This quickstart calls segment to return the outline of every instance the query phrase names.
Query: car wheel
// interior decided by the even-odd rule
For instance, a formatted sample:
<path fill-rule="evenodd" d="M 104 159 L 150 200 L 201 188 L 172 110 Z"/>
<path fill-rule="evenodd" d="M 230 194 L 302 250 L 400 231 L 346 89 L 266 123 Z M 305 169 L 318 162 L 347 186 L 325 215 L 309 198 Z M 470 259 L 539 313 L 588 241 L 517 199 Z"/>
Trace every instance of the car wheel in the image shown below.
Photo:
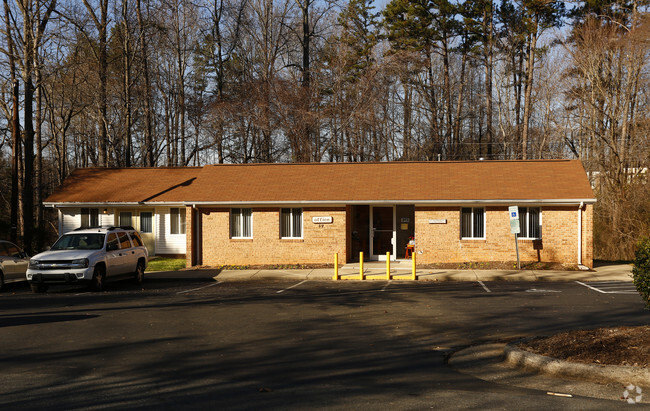
<path fill-rule="evenodd" d="M 33 293 L 42 293 L 46 291 L 47 291 L 47 286 L 40 284 L 35 283 L 31 283 L 30 286 L 31 289 Z"/>
<path fill-rule="evenodd" d="M 134 273 L 134 280 L 136 284 L 141 285 L 143 285 L 142 284 L 144 280 L 144 276 L 145 268 L 143 260 L 139 260 L 137 264 L 136 269 Z"/>
<path fill-rule="evenodd" d="M 99 292 L 103 290 L 106 277 L 106 271 L 104 266 L 99 265 L 96 266 L 94 271 L 92 281 L 91 279 L 90 287 L 91 291 Z"/>

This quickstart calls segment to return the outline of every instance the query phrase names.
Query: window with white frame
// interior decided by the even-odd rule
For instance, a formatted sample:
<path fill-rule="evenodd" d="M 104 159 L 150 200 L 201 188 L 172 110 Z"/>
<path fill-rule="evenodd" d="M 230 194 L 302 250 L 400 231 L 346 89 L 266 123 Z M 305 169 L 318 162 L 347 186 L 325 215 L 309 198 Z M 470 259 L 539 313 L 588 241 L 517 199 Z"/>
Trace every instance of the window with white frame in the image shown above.
<path fill-rule="evenodd" d="M 95 208 L 81 208 L 81 228 L 98 227 L 99 225 L 99 210 Z"/>
<path fill-rule="evenodd" d="M 485 239 L 485 208 L 461 208 L 461 239 Z"/>
<path fill-rule="evenodd" d="M 252 208 L 232 208 L 231 211 L 230 228 L 231 234 L 231 238 L 237 239 L 238 238 L 252 238 Z"/>
<path fill-rule="evenodd" d="M 170 234 L 186 234 L 186 212 L 185 208 L 170 208 Z"/>
<path fill-rule="evenodd" d="M 538 207 L 519 207 L 519 212 L 520 232 L 517 238 L 524 239 L 541 239 L 541 209 Z"/>
<path fill-rule="evenodd" d="M 281 238 L 302 238 L 302 208 L 282 208 L 281 213 L 280 224 Z"/>

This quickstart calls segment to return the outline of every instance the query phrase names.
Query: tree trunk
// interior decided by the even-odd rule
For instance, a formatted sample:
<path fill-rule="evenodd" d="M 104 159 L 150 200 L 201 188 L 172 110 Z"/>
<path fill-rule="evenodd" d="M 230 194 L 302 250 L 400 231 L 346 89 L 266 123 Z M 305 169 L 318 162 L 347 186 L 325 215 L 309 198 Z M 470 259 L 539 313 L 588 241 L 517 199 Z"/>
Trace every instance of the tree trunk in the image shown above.
<path fill-rule="evenodd" d="M 309 23 L 309 15 L 311 0 L 301 0 L 304 2 L 300 4 L 302 12 L 302 78 L 303 114 L 300 120 L 302 123 L 300 134 L 298 137 L 297 152 L 295 157 L 298 162 L 309 162 L 311 158 L 311 83 L 310 60 L 310 39 L 311 35 Z"/>
<path fill-rule="evenodd" d="M 530 39 L 528 47 L 528 57 L 526 73 L 526 78 L 524 98 L 524 110 L 522 134 L 522 159 L 526 160 L 528 157 L 528 137 L 529 127 L 532 105 L 532 91 L 534 75 L 535 54 L 537 38 L 537 32 L 535 31 L 530 34 Z"/>
<path fill-rule="evenodd" d="M 36 67 L 35 65 L 36 89 L 36 114 L 35 118 L 36 126 L 35 134 L 36 142 L 36 168 L 35 175 L 36 211 L 36 227 L 42 228 L 44 223 L 44 212 L 42 203 L 43 187 L 43 154 L 42 131 L 43 116 L 42 113 L 42 73 L 38 52 L 35 56 Z M 41 248 L 41 238 L 37 238 L 37 248 Z"/>
<path fill-rule="evenodd" d="M 124 112 L 126 125 L 125 136 L 125 167 L 131 167 L 131 155 L 132 139 L 131 132 L 132 124 L 131 101 L 131 47 L 130 29 L 128 21 L 128 0 L 123 0 L 122 5 L 122 27 L 124 32 L 123 35 L 123 63 L 124 67 L 123 80 L 124 104 Z"/>
<path fill-rule="evenodd" d="M 444 33 L 443 43 L 443 55 L 444 77 L 445 96 L 446 106 L 446 111 L 447 123 L 445 127 L 445 140 L 444 144 L 447 144 L 449 148 L 452 146 L 452 128 L 453 128 L 451 87 L 449 61 L 449 53 L 447 41 L 448 41 L 447 33 Z"/>
<path fill-rule="evenodd" d="M 25 250 L 30 254 L 33 249 L 34 210 L 33 191 L 34 163 L 34 138 L 33 115 L 34 86 L 32 77 L 35 52 L 34 51 L 34 39 L 32 29 L 33 20 L 32 11 L 32 3 L 28 0 L 24 0 L 21 9 L 23 16 L 23 66 L 22 75 L 25 86 L 24 97 L 24 163 L 23 167 L 24 173 L 23 198 L 23 237 Z"/>
<path fill-rule="evenodd" d="M 408 81 L 404 81 L 403 85 L 404 89 L 403 117 L 403 153 L 402 160 L 410 160 L 412 155 L 411 152 L 411 96 L 412 92 L 408 85 Z"/>
<path fill-rule="evenodd" d="M 151 85 L 149 69 L 148 46 L 146 38 L 147 32 L 146 34 L 141 9 L 141 0 L 136 0 L 136 11 L 139 29 L 140 43 L 141 52 L 142 56 L 143 74 L 145 94 L 144 99 L 145 123 L 145 134 L 144 143 L 145 141 L 144 164 L 145 167 L 154 167 L 154 153 L 152 127 L 151 89 Z"/>
<path fill-rule="evenodd" d="M 98 32 L 99 42 L 98 67 L 98 72 L 100 84 L 99 95 L 99 112 L 100 122 L 99 126 L 100 132 L 98 148 L 99 148 L 98 157 L 98 165 L 102 167 L 108 167 L 108 133 L 107 98 L 107 73 L 108 69 L 107 50 L 108 0 L 100 0 L 100 16 L 98 18 L 93 8 L 88 2 L 88 0 L 82 0 Z"/>
<path fill-rule="evenodd" d="M 99 28 L 99 67 L 100 89 L 100 114 L 101 122 L 100 126 L 99 165 L 107 168 L 109 164 L 108 155 L 108 125 L 107 102 L 107 73 L 108 69 L 107 52 L 107 10 L 108 0 L 103 0 L 101 3 L 101 25 Z"/>
<path fill-rule="evenodd" d="M 459 86 L 457 102 L 455 119 L 454 124 L 454 143 L 453 150 L 454 158 L 451 160 L 458 160 L 460 141 L 461 115 L 462 115 L 463 97 L 465 82 L 465 74 L 467 57 L 467 53 L 465 51 L 462 55 L 460 78 L 460 82 Z"/>
<path fill-rule="evenodd" d="M 12 144 L 11 189 L 10 212 L 10 240 L 16 244 L 18 241 L 19 201 L 19 172 L 21 157 L 20 143 L 21 145 L 20 133 L 19 110 L 19 83 L 16 74 L 15 49 L 13 41 L 12 27 L 9 9 L 8 1 L 4 0 L 4 4 L 7 46 L 8 54 L 10 77 L 12 88 L 12 113 L 9 121 L 11 130 Z"/>
<path fill-rule="evenodd" d="M 493 132 L 492 119 L 493 106 L 492 95 L 492 82 L 493 60 L 493 7 L 490 1 L 490 6 L 484 11 L 483 26 L 486 38 L 484 46 L 485 81 L 486 115 L 486 154 L 488 159 L 491 159 L 492 155 Z"/>

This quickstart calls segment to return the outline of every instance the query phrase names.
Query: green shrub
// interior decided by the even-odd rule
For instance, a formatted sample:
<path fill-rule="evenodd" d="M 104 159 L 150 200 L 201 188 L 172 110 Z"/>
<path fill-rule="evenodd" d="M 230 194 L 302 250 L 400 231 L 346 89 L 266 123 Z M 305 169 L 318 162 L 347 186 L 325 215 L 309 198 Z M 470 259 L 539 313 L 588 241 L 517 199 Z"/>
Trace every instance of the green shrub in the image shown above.
<path fill-rule="evenodd" d="M 634 283 L 636 288 L 646 305 L 646 309 L 650 309 L 650 238 L 642 238 L 637 244 L 635 255 L 634 265 L 632 273 Z"/>

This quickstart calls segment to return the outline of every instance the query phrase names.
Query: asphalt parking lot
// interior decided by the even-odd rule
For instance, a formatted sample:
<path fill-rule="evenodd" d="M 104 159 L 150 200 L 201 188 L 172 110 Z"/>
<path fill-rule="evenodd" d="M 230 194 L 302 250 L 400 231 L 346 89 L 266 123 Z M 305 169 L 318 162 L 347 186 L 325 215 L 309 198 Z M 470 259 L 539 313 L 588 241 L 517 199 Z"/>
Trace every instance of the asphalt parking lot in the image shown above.
<path fill-rule="evenodd" d="M 0 406 L 4 409 L 199 409 L 212 408 L 235 409 L 348 409 L 357 408 L 392 409 L 524 408 L 601 409 L 627 406 L 620 401 L 621 387 L 597 387 L 598 395 L 575 395 L 569 398 L 548 395 L 546 389 L 501 384 L 461 372 L 447 363 L 450 353 L 472 345 L 547 334 L 569 329 L 648 324 L 648 316 L 638 295 L 627 293 L 603 293 L 575 282 L 447 282 L 266 280 L 252 281 L 218 281 L 195 274 L 189 278 L 150 275 L 142 288 L 128 282 L 110 283 L 104 293 L 89 293 L 82 287 L 53 287 L 45 294 L 32 294 L 27 284 L 12 284 L 0 296 L 0 335 L 4 346 L 0 356 Z"/>

